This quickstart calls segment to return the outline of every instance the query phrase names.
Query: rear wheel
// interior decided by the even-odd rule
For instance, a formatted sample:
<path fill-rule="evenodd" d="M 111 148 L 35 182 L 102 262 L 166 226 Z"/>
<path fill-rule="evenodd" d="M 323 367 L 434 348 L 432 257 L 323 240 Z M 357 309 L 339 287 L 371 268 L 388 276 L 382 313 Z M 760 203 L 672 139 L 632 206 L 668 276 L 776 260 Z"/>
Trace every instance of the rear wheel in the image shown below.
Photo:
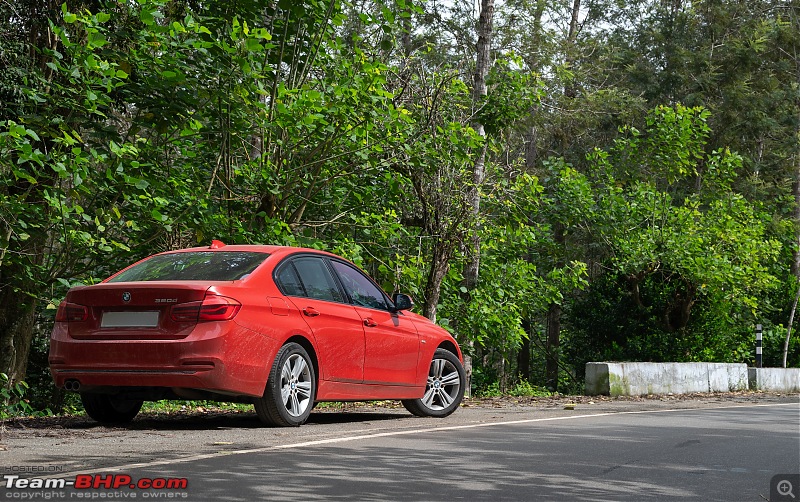
<path fill-rule="evenodd" d="M 125 399 L 116 395 L 106 394 L 80 393 L 81 400 L 87 415 L 98 422 L 106 424 L 120 424 L 129 423 L 139 412 L 143 404 L 143 400 Z"/>
<path fill-rule="evenodd" d="M 254 402 L 255 411 L 262 422 L 273 425 L 282 426 L 298 426 L 306 422 L 313 407 L 316 388 L 315 372 L 311 359 L 306 350 L 298 344 L 290 343 L 285 345 L 279 350 L 271 369 L 265 391 L 262 397 Z"/>
<path fill-rule="evenodd" d="M 406 409 L 415 415 L 425 417 L 446 417 L 457 409 L 463 398 L 466 378 L 462 364 L 453 353 L 444 349 L 437 349 L 431 362 L 425 393 L 421 399 L 403 400 L 402 403 Z"/>

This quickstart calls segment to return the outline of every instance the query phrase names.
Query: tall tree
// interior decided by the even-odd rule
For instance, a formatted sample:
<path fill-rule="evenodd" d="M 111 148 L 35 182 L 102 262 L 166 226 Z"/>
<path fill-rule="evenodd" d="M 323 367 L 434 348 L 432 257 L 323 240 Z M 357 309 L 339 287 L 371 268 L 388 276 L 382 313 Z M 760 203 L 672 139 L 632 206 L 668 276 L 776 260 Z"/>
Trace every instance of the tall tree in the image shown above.
<path fill-rule="evenodd" d="M 548 308 L 546 328 L 547 335 L 546 342 L 546 351 L 547 355 L 546 366 L 546 381 L 549 388 L 558 389 L 559 357 L 562 307 L 560 303 L 554 302 Z M 578 32 L 581 0 L 573 0 L 568 32 L 565 46 L 567 69 L 571 69 L 575 60 L 575 49 Z M 554 239 L 556 246 L 560 249 L 556 252 L 562 255 L 566 240 L 564 223 L 556 220 L 553 225 Z M 577 95 L 576 84 L 568 79 L 564 89 L 564 95 L 567 100 L 574 100 Z M 559 259 L 556 264 L 556 268 L 564 267 L 564 262 Z"/>
<path fill-rule="evenodd" d="M 478 283 L 481 253 L 480 227 L 481 213 L 481 193 L 483 184 L 486 177 L 486 162 L 488 143 L 485 141 L 475 160 L 472 175 L 468 198 L 472 229 L 469 241 L 468 256 L 463 273 L 464 300 L 468 303 L 470 291 L 474 289 Z M 492 65 L 491 58 L 493 22 L 494 16 L 494 0 L 481 0 L 477 31 L 476 56 L 475 71 L 473 77 L 473 105 L 476 109 L 483 106 L 487 92 L 486 78 Z M 478 120 L 473 123 L 473 127 L 479 136 L 486 137 L 485 125 Z M 471 353 L 465 359 L 465 368 L 468 378 L 471 383 L 472 367 Z M 462 342 L 466 342 L 467 346 L 471 346 L 470 337 L 462 337 Z M 469 383 L 467 389 L 472 388 Z"/>
<path fill-rule="evenodd" d="M 792 186 L 792 190 L 794 201 L 794 210 L 793 215 L 795 234 L 795 239 L 791 272 L 796 281 L 795 285 L 796 293 L 790 311 L 787 324 L 787 333 L 782 352 L 782 365 L 785 369 L 787 365 L 789 345 L 794 325 L 795 315 L 800 297 L 800 13 L 796 2 L 791 1 L 787 3 L 789 31 L 793 35 L 789 39 L 790 44 L 785 44 L 782 49 L 793 63 L 795 75 L 794 87 L 795 95 L 794 99 L 796 119 L 795 132 L 795 140 L 793 160 L 795 170 L 795 174 Z"/>
<path fill-rule="evenodd" d="M 58 49 L 60 42 L 48 23 L 49 19 L 56 17 L 59 11 L 57 1 L 15 3 L 7 2 L 0 3 L 0 58 L 4 68 L 0 82 L 0 125 L 16 140 L 29 145 L 21 155 L 4 150 L 0 139 L 0 153 L 5 159 L 0 164 L 0 372 L 7 374 L 12 382 L 24 378 L 27 366 L 37 307 L 40 299 L 36 289 L 30 289 L 31 283 L 39 284 L 39 271 L 46 266 L 42 257 L 47 247 L 49 229 L 41 221 L 48 220 L 53 212 L 46 200 L 48 186 L 60 181 L 54 170 L 43 169 L 41 179 L 29 175 L 24 168 L 25 163 L 34 153 L 32 145 L 45 150 L 56 145 L 42 142 L 36 132 L 17 118 L 19 113 L 30 109 L 28 98 L 19 82 L 40 80 L 47 83 L 53 78 L 48 66 L 49 54 L 45 51 Z M 52 106 L 60 107 L 65 105 L 59 103 Z"/>
<path fill-rule="evenodd" d="M 491 59 L 491 50 L 494 10 L 494 0 L 481 0 L 477 34 L 475 71 L 473 77 L 473 105 L 476 109 L 484 105 L 485 98 L 488 94 L 486 79 L 492 64 Z M 478 228 L 480 219 L 481 189 L 486 176 L 486 156 L 488 144 L 484 143 L 475 160 L 473 171 L 472 185 L 470 189 L 469 201 L 472 221 Z M 471 243 L 468 260 L 463 274 L 464 278 L 464 286 L 469 290 L 474 288 L 478 281 L 480 261 L 480 234 L 476 227 L 470 239 Z M 478 121 L 473 122 L 473 127 L 479 136 L 486 137 L 485 125 Z"/>

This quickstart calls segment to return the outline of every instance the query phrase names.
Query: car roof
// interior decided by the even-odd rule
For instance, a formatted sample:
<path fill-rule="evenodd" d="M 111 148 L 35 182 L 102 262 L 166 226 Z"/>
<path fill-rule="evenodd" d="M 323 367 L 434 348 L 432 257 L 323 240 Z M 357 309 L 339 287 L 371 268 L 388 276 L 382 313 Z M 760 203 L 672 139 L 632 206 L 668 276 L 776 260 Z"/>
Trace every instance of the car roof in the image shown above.
<path fill-rule="evenodd" d="M 182 252 L 196 252 L 200 251 L 225 252 L 255 252 L 266 253 L 277 256 L 284 256 L 296 253 L 306 252 L 319 254 L 336 257 L 338 256 L 326 251 L 302 247 L 271 245 L 247 244 L 239 244 L 227 245 L 220 243 L 221 245 L 204 246 L 167 251 L 157 254 L 164 254 Z"/>

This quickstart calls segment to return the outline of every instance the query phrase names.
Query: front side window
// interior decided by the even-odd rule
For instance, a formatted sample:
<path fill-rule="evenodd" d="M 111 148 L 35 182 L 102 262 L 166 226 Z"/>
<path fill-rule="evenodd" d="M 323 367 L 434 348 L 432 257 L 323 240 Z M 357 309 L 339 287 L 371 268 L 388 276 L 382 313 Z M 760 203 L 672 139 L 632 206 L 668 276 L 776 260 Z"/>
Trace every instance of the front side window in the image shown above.
<path fill-rule="evenodd" d="M 255 270 L 270 255 L 260 252 L 208 251 L 199 251 L 195 252 L 182 252 L 157 255 L 135 265 L 112 278 L 108 282 L 169 281 L 189 281 L 193 280 L 208 281 L 235 281 L 243 278 Z"/>
<path fill-rule="evenodd" d="M 344 298 L 327 266 L 321 258 L 313 257 L 301 257 L 293 260 L 292 263 L 295 267 L 306 293 L 308 297 L 320 300 L 343 302 Z"/>
<path fill-rule="evenodd" d="M 344 287 L 348 294 L 356 305 L 383 310 L 388 310 L 388 306 L 383 292 L 368 278 L 362 273 L 356 269 L 346 264 L 336 261 L 332 261 L 333 267 L 341 280 Z"/>

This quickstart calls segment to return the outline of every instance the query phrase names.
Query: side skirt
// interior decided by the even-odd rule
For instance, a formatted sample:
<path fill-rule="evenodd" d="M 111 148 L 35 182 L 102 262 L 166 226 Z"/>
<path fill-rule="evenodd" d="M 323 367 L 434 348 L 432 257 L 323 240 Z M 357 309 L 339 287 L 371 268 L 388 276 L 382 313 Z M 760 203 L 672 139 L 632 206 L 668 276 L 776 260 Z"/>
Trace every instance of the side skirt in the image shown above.
<path fill-rule="evenodd" d="M 320 381 L 317 393 L 317 401 L 354 401 L 387 400 L 415 399 L 422 398 L 426 387 L 414 386 L 388 385 L 338 382 L 327 381 Z"/>

